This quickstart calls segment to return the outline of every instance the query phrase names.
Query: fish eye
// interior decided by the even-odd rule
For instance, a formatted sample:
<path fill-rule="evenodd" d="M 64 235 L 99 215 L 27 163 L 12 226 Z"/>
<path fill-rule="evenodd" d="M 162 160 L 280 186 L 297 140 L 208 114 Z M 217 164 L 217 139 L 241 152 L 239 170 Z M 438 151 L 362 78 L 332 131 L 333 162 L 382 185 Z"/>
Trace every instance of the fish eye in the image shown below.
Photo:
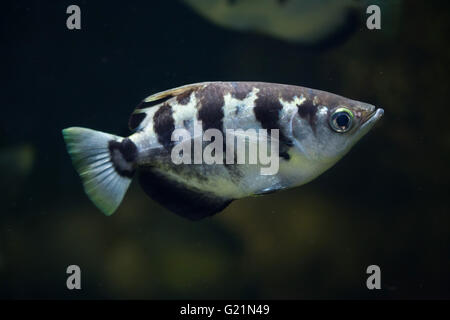
<path fill-rule="evenodd" d="M 333 113 L 330 118 L 329 122 L 332 129 L 337 132 L 342 133 L 349 131 L 351 129 L 354 116 L 351 110 L 350 110 L 346 108 L 337 108 Z"/>

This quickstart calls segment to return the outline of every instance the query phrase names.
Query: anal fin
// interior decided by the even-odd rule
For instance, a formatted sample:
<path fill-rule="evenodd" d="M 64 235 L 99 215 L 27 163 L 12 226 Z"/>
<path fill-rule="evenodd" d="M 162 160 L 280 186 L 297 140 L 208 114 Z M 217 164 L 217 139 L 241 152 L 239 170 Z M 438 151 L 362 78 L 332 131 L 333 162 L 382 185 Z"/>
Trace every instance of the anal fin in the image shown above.
<path fill-rule="evenodd" d="M 220 212 L 226 208 L 233 200 L 218 197 L 211 193 L 206 193 L 189 188 L 180 183 L 169 178 L 159 171 L 145 168 L 139 171 L 139 181 L 144 191 L 153 199 L 171 211 L 185 218 L 192 220 L 199 220 Z"/>

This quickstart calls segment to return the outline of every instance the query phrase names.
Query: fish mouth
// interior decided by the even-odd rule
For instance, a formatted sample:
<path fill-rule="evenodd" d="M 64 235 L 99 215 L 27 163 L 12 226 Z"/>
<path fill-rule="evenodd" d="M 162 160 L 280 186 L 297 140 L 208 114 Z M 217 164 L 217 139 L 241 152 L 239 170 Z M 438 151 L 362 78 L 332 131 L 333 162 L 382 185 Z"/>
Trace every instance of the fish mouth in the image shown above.
<path fill-rule="evenodd" d="M 380 108 L 371 113 L 366 117 L 362 120 L 362 123 L 356 135 L 357 135 L 357 140 L 364 136 L 384 114 L 384 110 Z"/>
<path fill-rule="evenodd" d="M 378 109 L 377 109 L 365 117 L 362 122 L 361 126 L 363 127 L 368 125 L 373 124 L 377 121 L 383 116 L 384 112 L 385 111 L 381 108 L 380 108 Z"/>

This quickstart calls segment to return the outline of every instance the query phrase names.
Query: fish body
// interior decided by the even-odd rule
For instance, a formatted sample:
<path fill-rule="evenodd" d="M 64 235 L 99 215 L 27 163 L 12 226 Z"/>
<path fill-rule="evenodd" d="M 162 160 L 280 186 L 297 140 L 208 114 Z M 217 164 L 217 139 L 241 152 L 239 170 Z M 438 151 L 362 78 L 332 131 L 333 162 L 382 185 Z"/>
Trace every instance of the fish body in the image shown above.
<path fill-rule="evenodd" d="M 359 6 L 354 0 L 289 0 L 285 1 L 273 0 L 184 0 L 189 5 L 199 14 L 211 21 L 221 26 L 242 31 L 252 31 L 265 34 L 291 42 L 307 43 L 315 43 L 347 27 L 351 24 Z"/>
<path fill-rule="evenodd" d="M 196 220 L 219 212 L 234 200 L 302 185 L 310 181 L 332 166 L 364 135 L 383 114 L 383 109 L 376 110 L 374 106 L 322 91 L 297 86 L 257 82 L 204 82 L 180 87 L 155 94 L 143 100 L 130 117 L 129 128 L 135 132 L 127 138 L 123 138 L 83 128 L 68 128 L 63 131 L 69 152 L 76 168 L 82 178 L 86 192 L 97 206 L 108 215 L 117 209 L 133 177 L 137 173 L 142 187 L 148 195 L 177 214 Z M 265 149 L 270 155 L 270 163 L 259 158 L 249 162 L 251 151 L 261 152 L 262 142 L 268 142 Z M 240 137 L 244 143 L 244 162 L 238 163 Z M 181 163 L 174 160 L 174 155 L 186 155 Z M 207 161 L 208 154 L 214 158 L 215 162 Z M 205 139 L 208 132 L 214 135 Z"/>
<path fill-rule="evenodd" d="M 235 30 L 253 32 L 263 34 L 289 42 L 307 45 L 313 45 L 340 42 L 365 25 L 365 19 L 367 18 L 366 9 L 369 5 L 375 4 L 381 7 L 384 22 L 383 30 L 393 32 L 396 28 L 396 23 L 399 19 L 402 1 L 370 0 L 254 0 L 182 0 L 197 13 L 206 19 L 220 26 Z"/>
<path fill-rule="evenodd" d="M 0 191 L 2 194 L 12 198 L 16 197 L 27 183 L 27 179 L 32 172 L 36 156 L 36 151 L 34 146 L 30 144 L 24 144 L 20 145 L 0 147 L 0 168 L 2 172 L 2 178 L 0 182 Z"/>

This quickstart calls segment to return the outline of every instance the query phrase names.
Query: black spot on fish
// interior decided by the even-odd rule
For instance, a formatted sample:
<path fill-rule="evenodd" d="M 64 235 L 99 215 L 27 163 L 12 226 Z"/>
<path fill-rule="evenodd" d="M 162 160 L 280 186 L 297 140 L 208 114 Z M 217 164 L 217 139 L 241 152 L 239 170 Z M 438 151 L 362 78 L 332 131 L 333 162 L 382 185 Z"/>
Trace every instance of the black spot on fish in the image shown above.
<path fill-rule="evenodd" d="M 188 130 L 192 127 L 193 123 L 193 120 L 191 119 L 187 120 L 183 120 L 183 124 L 184 128 Z"/>
<path fill-rule="evenodd" d="M 245 99 L 248 95 L 253 89 L 254 87 L 251 83 L 239 82 L 236 82 L 232 83 L 233 88 L 232 93 L 232 97 L 237 98 L 235 99 L 241 100 Z"/>
<path fill-rule="evenodd" d="M 263 92 L 258 93 L 258 97 L 255 101 L 254 113 L 256 118 L 261 124 L 262 128 L 270 130 L 271 129 L 279 129 L 279 124 L 278 126 L 279 118 L 279 114 L 283 107 L 279 101 L 275 98 L 267 95 Z"/>
<path fill-rule="evenodd" d="M 128 162 L 133 162 L 136 160 L 138 152 L 136 145 L 133 142 L 133 141 L 128 138 L 125 138 L 121 143 L 121 151 L 123 155 L 125 160 Z"/>
<path fill-rule="evenodd" d="M 148 102 L 142 101 L 136 108 L 136 109 L 140 109 L 147 108 L 161 104 L 165 102 L 174 96 L 171 95 L 168 95 L 160 99 L 154 101 L 150 101 Z"/>
<path fill-rule="evenodd" d="M 298 106 L 298 112 L 301 118 L 307 120 L 311 127 L 314 133 L 316 132 L 316 120 L 317 106 L 314 105 L 312 100 L 307 100 L 302 104 Z"/>
<path fill-rule="evenodd" d="M 130 130 L 134 130 L 139 127 L 139 126 L 146 117 L 146 113 L 134 113 L 136 114 L 132 114 L 129 120 L 129 128 Z"/>
<path fill-rule="evenodd" d="M 265 83 L 257 82 L 255 83 L 246 83 L 247 85 L 251 85 L 250 91 L 256 88 L 260 90 L 260 92 L 265 93 L 272 96 L 276 98 L 280 97 L 283 100 L 287 102 L 291 102 L 294 98 L 296 96 L 300 97 L 304 92 L 304 88 L 296 86 L 270 83 Z M 258 96 L 260 95 L 258 92 Z"/>
<path fill-rule="evenodd" d="M 158 142 L 161 144 L 169 151 L 173 148 L 173 143 L 171 140 L 171 135 L 175 128 L 174 120 L 172 115 L 173 111 L 171 106 L 167 104 L 162 105 L 154 115 L 153 119 L 155 132 L 158 138 Z"/>
<path fill-rule="evenodd" d="M 138 150 L 136 146 L 130 139 L 126 138 L 122 142 L 114 141 L 113 140 L 109 142 L 108 147 L 109 149 L 111 162 L 112 162 L 116 172 L 120 175 L 124 177 L 132 178 L 135 171 L 134 167 L 134 163 L 136 159 L 138 154 Z"/>
<path fill-rule="evenodd" d="M 238 116 L 240 112 L 241 112 L 244 107 L 243 105 L 237 105 L 235 110 L 234 113 L 237 117 Z"/>
<path fill-rule="evenodd" d="M 289 86 L 287 86 L 280 90 L 280 94 L 281 98 L 282 99 L 287 102 L 292 102 L 296 96 L 299 97 L 303 94 L 297 87 Z"/>
<path fill-rule="evenodd" d="M 284 160 L 289 161 L 291 157 L 290 156 L 287 151 L 280 151 L 280 154 L 279 154 L 281 158 L 286 159 Z"/>
<path fill-rule="evenodd" d="M 182 105 L 185 105 L 189 103 L 191 94 L 193 92 L 193 88 L 182 93 L 177 96 L 177 102 Z"/>
<path fill-rule="evenodd" d="M 149 168 L 140 171 L 139 178 L 140 183 L 144 191 L 152 198 L 170 210 L 179 215 L 192 220 L 198 220 L 215 214 L 221 211 L 231 203 L 233 199 L 227 199 L 221 198 L 213 194 L 190 188 L 185 185 L 170 179 L 164 175 L 161 171 Z"/>
<path fill-rule="evenodd" d="M 224 94 L 225 90 L 220 86 L 214 85 L 210 85 L 198 93 L 201 107 L 198 112 L 198 119 L 202 121 L 203 129 L 205 131 L 212 128 L 217 129 L 223 132 L 223 121 L 224 113 L 223 109 L 224 103 Z"/>
<path fill-rule="evenodd" d="M 280 112 L 283 107 L 280 102 L 277 95 L 271 90 L 262 90 L 258 93 L 258 97 L 255 101 L 254 113 L 256 118 L 261 124 L 262 128 L 267 129 L 269 135 L 271 129 L 279 129 L 279 154 L 283 159 L 287 160 L 291 159 L 287 152 L 288 146 L 292 146 L 292 142 L 285 135 L 279 124 L 280 116 Z"/>

